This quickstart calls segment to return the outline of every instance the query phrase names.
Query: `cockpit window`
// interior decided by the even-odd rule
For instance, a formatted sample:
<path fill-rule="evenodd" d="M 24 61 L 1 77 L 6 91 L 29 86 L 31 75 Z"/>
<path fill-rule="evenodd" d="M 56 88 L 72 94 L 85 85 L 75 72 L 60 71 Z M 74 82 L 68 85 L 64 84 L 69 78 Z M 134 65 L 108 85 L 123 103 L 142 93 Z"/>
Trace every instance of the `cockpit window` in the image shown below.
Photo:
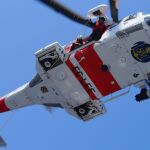
<path fill-rule="evenodd" d="M 128 16 L 126 20 L 124 22 L 134 19 L 137 17 L 137 14 L 133 14 L 133 15 Z"/>
<path fill-rule="evenodd" d="M 144 19 L 147 25 L 150 26 L 150 15 L 149 17 L 145 17 Z"/>

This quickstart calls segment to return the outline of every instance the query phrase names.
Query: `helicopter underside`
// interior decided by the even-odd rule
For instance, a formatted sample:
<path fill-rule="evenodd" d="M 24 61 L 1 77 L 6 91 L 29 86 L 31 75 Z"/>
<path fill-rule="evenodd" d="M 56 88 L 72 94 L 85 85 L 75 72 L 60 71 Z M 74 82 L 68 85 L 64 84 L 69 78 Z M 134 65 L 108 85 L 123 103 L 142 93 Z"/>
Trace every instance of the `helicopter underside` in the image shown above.
<path fill-rule="evenodd" d="M 123 20 L 123 21 L 113 28 L 111 28 L 105 32 L 99 41 L 93 41 L 71 51 L 66 53 L 66 50 L 57 42 L 54 43 L 36 52 L 36 66 L 37 74 L 33 80 L 5 97 L 5 101 L 4 105 L 7 110 L 10 110 L 33 104 L 41 104 L 46 106 L 47 108 L 52 107 L 59 107 L 63 108 L 72 115 L 83 120 L 88 120 L 98 115 L 102 115 L 106 113 L 106 110 L 103 101 L 99 100 L 104 97 L 117 92 L 131 85 L 135 85 L 141 88 L 144 86 L 144 82 L 150 75 L 150 27 L 140 21 L 136 20 L 133 22 Z"/>

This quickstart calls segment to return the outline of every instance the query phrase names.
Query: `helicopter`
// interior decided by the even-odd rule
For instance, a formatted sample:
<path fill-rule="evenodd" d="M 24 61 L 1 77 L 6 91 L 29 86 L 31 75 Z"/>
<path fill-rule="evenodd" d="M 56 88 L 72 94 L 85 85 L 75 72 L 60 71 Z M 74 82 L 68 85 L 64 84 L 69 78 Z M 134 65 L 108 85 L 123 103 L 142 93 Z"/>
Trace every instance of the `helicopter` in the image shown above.
<path fill-rule="evenodd" d="M 65 110 L 73 116 L 81 120 L 86 121 L 92 119 L 97 116 L 103 115 L 107 112 L 104 104 L 110 100 L 102 101 L 102 98 L 120 91 L 132 85 L 134 85 L 141 88 L 141 92 L 135 96 L 137 101 L 141 101 L 150 98 L 150 92 L 149 88 L 150 82 L 150 71 L 149 67 L 150 57 L 150 14 L 145 15 L 141 12 L 134 14 L 128 16 L 119 21 L 118 14 L 117 1 L 110 0 L 111 14 L 113 22 L 99 40 L 87 42 L 85 37 L 85 43 L 79 47 L 72 50 L 70 45 L 61 46 L 57 41 L 39 50 L 35 53 L 36 61 L 36 69 L 37 73 L 31 81 L 12 92 L 1 98 L 0 99 L 0 112 L 4 112 L 35 104 L 45 105 L 46 109 L 57 108 L 61 108 Z M 84 18 L 70 10 L 58 2 L 53 0 L 39 0 L 39 1 L 69 18 L 74 21 L 84 25 L 90 27 L 91 22 L 90 18 L 98 17 L 94 15 L 96 11 L 100 11 L 106 18 L 106 6 L 102 4 L 88 11 L 88 15 L 90 19 Z M 126 93 L 127 92 L 119 94 L 118 95 L 110 99 L 111 100 Z"/>

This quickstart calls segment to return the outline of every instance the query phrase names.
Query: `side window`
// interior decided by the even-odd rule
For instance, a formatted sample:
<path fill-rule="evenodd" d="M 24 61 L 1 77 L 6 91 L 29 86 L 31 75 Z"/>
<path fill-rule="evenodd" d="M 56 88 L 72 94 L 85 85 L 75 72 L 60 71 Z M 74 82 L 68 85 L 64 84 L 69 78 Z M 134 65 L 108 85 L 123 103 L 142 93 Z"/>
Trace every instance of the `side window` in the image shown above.
<path fill-rule="evenodd" d="M 35 86 L 43 81 L 40 76 L 39 74 L 36 74 L 32 80 L 30 81 L 29 86 L 30 88 L 31 86 L 31 88 Z"/>
<path fill-rule="evenodd" d="M 147 25 L 150 26 L 150 15 L 149 17 L 145 17 L 144 19 Z"/>
<path fill-rule="evenodd" d="M 128 16 L 128 17 L 124 22 L 134 19 L 137 17 L 137 14 L 135 14 Z"/>

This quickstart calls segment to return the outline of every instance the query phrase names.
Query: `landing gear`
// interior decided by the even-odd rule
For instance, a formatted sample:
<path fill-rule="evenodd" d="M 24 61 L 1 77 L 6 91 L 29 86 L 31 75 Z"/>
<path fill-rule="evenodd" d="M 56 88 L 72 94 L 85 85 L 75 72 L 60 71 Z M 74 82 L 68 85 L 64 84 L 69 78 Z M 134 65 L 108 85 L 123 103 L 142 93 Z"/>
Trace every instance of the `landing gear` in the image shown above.
<path fill-rule="evenodd" d="M 147 88 L 142 88 L 140 94 L 137 94 L 135 97 L 136 101 L 139 102 L 143 101 L 149 98 L 150 98 L 148 95 L 149 90 L 148 92 Z"/>
<path fill-rule="evenodd" d="M 74 108 L 74 110 L 81 119 L 85 121 L 93 118 L 98 115 L 102 115 L 106 113 L 106 110 L 104 104 L 99 101 L 95 101 L 97 100 L 93 101 L 89 101 L 81 105 Z"/>

